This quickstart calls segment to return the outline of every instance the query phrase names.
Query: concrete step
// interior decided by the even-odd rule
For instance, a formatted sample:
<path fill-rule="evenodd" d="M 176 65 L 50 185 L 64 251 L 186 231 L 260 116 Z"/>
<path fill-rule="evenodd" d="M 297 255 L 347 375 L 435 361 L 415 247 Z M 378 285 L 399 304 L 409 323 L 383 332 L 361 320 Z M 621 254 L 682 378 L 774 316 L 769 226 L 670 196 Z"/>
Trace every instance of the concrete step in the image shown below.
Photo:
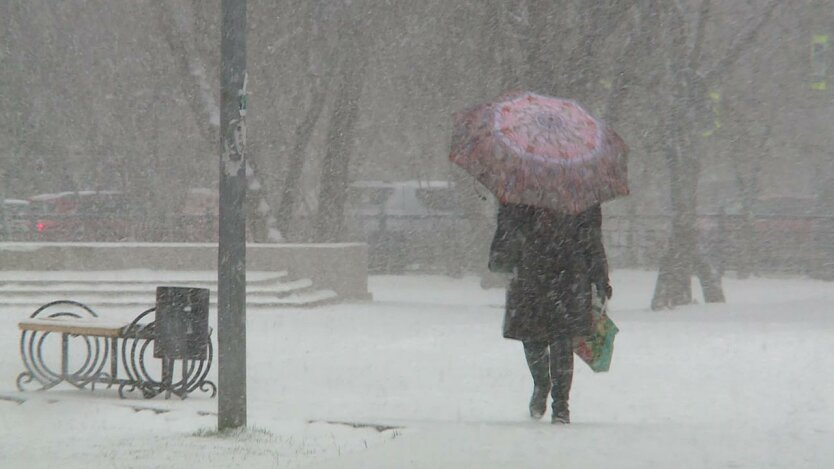
<path fill-rule="evenodd" d="M 217 278 L 217 273 L 212 271 L 194 271 L 188 272 L 141 270 L 124 270 L 122 271 L 98 271 L 94 272 L 52 271 L 37 272 L 33 271 L 0 271 L 0 286 L 20 284 L 35 285 L 53 285 L 57 283 L 88 284 L 99 284 L 103 283 L 114 284 L 147 285 L 196 284 L 216 284 Z M 272 283 L 289 279 L 289 274 L 285 271 L 277 272 L 247 272 L 247 286 Z"/>
<path fill-rule="evenodd" d="M 49 295 L 54 296 L 91 295 L 110 296 L 146 295 L 155 293 L 155 287 L 163 284 L 133 284 L 125 282 L 117 283 L 104 282 L 96 283 L 76 283 L 71 281 L 66 283 L 61 282 L 36 284 L 26 283 L 12 283 L 0 285 L 0 295 L 8 295 L 21 294 L 37 296 Z M 307 278 L 284 282 L 259 283 L 253 284 L 247 283 L 247 294 L 259 294 L 288 295 L 292 293 L 311 289 L 313 282 Z M 208 289 L 216 295 L 216 284 L 212 283 L 171 281 L 173 282 L 164 282 L 164 286 L 177 286 Z"/>
<path fill-rule="evenodd" d="M 1 295 L 0 300 L 0 309 L 13 307 L 18 310 L 33 310 L 42 305 L 59 299 L 76 301 L 84 304 L 96 310 L 110 308 L 121 308 L 146 309 L 154 306 L 153 298 L 146 295 L 139 297 L 108 297 L 74 295 L 70 297 L 59 297 L 11 296 Z M 312 307 L 335 302 L 339 299 L 337 294 L 330 290 L 313 290 L 309 291 L 282 296 L 270 295 L 247 295 L 247 307 L 265 308 L 270 307 Z M 209 304 L 216 308 L 217 302 L 213 296 Z"/>
<path fill-rule="evenodd" d="M 216 272 L 131 271 L 105 272 L 0 272 L 0 307 L 33 308 L 58 299 L 67 299 L 83 303 L 92 307 L 107 308 L 115 307 L 144 308 L 152 307 L 155 301 L 155 287 L 160 285 L 205 288 L 211 290 L 210 300 L 212 307 L 217 304 Z M 288 307 L 313 306 L 338 301 L 338 295 L 330 290 L 316 289 L 311 279 L 290 279 L 286 272 L 247 272 L 247 305 L 254 307 Z"/>

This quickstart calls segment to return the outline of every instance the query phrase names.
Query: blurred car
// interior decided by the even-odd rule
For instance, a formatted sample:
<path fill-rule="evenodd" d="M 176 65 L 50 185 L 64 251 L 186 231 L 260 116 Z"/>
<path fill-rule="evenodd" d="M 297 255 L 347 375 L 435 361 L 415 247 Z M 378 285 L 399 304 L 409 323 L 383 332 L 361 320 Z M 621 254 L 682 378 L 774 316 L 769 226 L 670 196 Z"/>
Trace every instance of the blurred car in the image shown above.
<path fill-rule="evenodd" d="M 219 201 L 219 191 L 206 188 L 190 188 L 187 192 L 179 213 L 178 239 L 187 242 L 217 242 L 218 236 Z"/>
<path fill-rule="evenodd" d="M 709 257 L 726 269 L 758 272 L 767 271 L 806 273 L 813 269 L 817 259 L 819 226 L 825 219 L 819 215 L 815 199 L 791 197 L 759 198 L 753 202 L 748 220 L 739 206 L 730 207 L 722 214 L 699 215 L 698 226 Z"/>
<path fill-rule="evenodd" d="M 29 209 L 29 202 L 25 200 L 13 199 L 4 199 L 0 211 L 0 240 L 9 241 L 24 241 L 29 239 L 31 231 L 31 227 Z"/>
<path fill-rule="evenodd" d="M 78 191 L 36 195 L 28 199 L 34 229 L 33 238 L 40 241 L 119 241 L 131 239 L 132 233 L 130 206 L 124 193 L 117 191 Z"/>
<path fill-rule="evenodd" d="M 782 197 L 756 200 L 752 210 L 755 218 L 754 229 L 758 252 L 755 259 L 765 268 L 771 266 L 787 271 L 807 273 L 810 269 L 814 254 L 814 227 L 817 222 L 817 214 L 815 210 L 815 199 Z"/>
<path fill-rule="evenodd" d="M 395 182 L 373 181 L 358 181 L 348 187 L 346 209 L 346 224 L 353 238 L 369 243 L 369 267 L 372 271 L 401 272 L 409 266 L 445 266 L 455 262 L 452 255 L 458 232 L 463 221 L 456 206 L 456 199 L 453 185 L 447 181 L 414 181 Z"/>

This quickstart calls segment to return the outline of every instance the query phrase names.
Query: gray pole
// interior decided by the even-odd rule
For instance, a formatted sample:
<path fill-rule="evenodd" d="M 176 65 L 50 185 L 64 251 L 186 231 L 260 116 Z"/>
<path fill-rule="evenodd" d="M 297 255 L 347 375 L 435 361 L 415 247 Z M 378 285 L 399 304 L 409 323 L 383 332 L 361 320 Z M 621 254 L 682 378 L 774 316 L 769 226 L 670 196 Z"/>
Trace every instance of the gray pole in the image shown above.
<path fill-rule="evenodd" d="M 218 425 L 219 430 L 246 426 L 246 356 L 245 299 L 245 219 L 244 204 L 246 192 L 245 169 L 246 129 L 245 121 L 246 107 L 246 0 L 222 0 L 221 59 L 222 63 L 220 124 L 221 138 L 221 149 L 219 190 L 220 194 L 218 266 L 218 362 L 219 366 Z"/>

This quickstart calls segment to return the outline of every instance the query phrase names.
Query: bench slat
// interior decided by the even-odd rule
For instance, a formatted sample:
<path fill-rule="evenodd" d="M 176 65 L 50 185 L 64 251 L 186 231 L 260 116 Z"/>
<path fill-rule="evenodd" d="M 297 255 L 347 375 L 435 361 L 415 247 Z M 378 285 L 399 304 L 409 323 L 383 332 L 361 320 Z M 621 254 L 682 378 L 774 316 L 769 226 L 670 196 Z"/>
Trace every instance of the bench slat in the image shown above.
<path fill-rule="evenodd" d="M 24 330 L 49 332 L 102 337 L 117 337 L 121 335 L 123 330 L 130 324 L 129 322 L 107 321 L 95 319 L 58 318 L 40 319 L 35 318 L 18 322 L 19 329 Z"/>

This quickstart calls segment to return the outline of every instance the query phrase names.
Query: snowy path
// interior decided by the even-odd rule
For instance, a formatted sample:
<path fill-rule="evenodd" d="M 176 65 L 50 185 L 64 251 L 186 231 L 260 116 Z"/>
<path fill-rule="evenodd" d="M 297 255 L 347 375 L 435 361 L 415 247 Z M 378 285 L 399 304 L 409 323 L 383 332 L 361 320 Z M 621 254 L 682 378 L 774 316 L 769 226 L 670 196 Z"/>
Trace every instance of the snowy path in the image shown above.
<path fill-rule="evenodd" d="M 84 393 L 64 389 L 25 395 L 34 398 L 22 404 L 0 399 L 0 468 L 48 467 L 59 461 L 62 469 L 89 467 L 323 467 L 342 468 L 404 467 L 437 468 L 456 467 L 686 468 L 818 468 L 834 466 L 834 377 L 834 284 L 794 279 L 726 280 L 728 305 L 696 305 L 661 314 L 647 311 L 654 274 L 622 270 L 614 275 L 615 300 L 612 315 L 620 327 L 611 373 L 596 376 L 578 361 L 572 397 L 573 425 L 556 427 L 526 418 L 526 403 L 531 387 L 520 344 L 500 339 L 503 292 L 480 290 L 475 279 L 454 280 L 438 277 L 372 277 L 373 303 L 337 305 L 308 310 L 252 311 L 249 315 L 249 423 L 257 430 L 229 438 L 210 435 L 215 422 L 216 401 L 197 396 L 184 401 L 133 401 L 129 403 L 173 409 L 168 413 L 136 412 L 108 392 Z M 17 396 L 13 381 L 20 371 L 16 323 L 27 311 L 1 311 L 0 316 L 0 395 Z M 356 428 L 327 422 L 383 423 L 402 428 L 380 432 L 372 428 Z"/>

